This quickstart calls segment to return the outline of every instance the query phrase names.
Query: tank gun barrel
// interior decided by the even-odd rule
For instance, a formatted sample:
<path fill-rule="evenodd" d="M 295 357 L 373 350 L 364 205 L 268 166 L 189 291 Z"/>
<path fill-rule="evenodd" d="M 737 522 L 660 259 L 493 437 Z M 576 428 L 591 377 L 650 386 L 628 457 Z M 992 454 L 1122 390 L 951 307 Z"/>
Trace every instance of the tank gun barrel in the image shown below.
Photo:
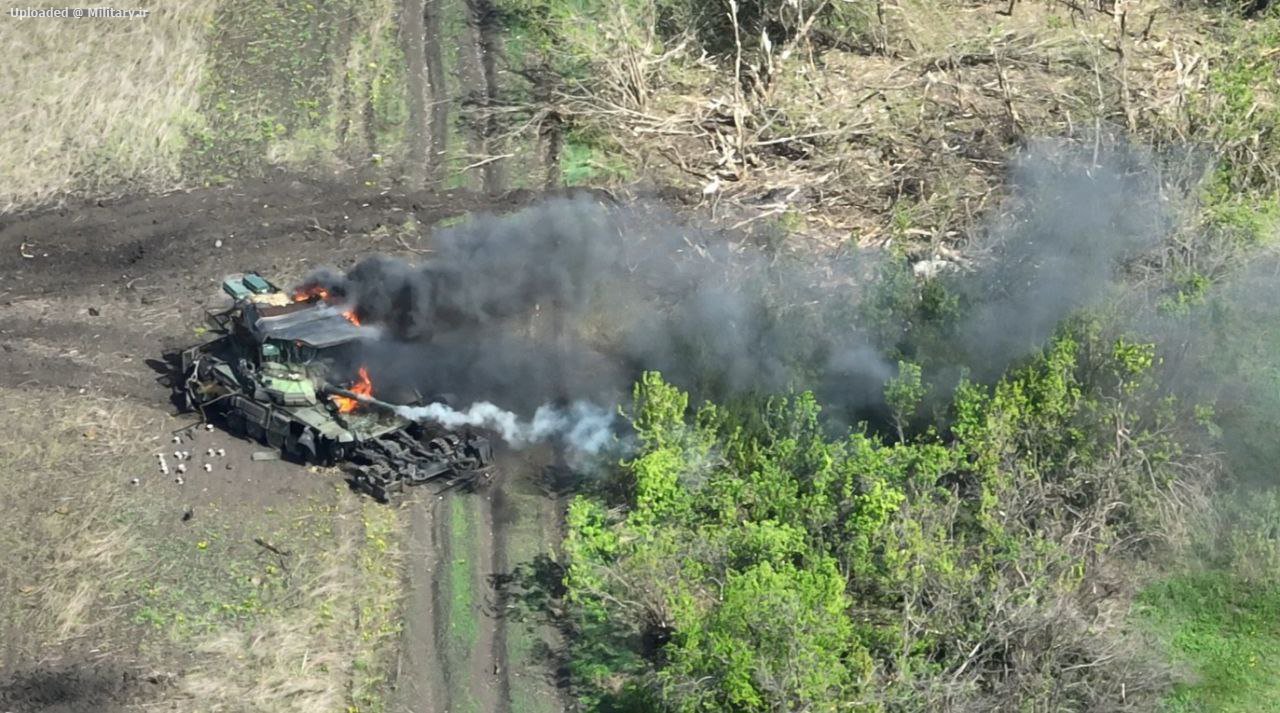
<path fill-rule="evenodd" d="M 348 390 L 326 382 L 319 382 L 319 390 L 323 395 L 339 396 L 357 401 L 362 405 L 377 409 L 394 415 L 398 413 L 399 407 L 384 401 Z"/>

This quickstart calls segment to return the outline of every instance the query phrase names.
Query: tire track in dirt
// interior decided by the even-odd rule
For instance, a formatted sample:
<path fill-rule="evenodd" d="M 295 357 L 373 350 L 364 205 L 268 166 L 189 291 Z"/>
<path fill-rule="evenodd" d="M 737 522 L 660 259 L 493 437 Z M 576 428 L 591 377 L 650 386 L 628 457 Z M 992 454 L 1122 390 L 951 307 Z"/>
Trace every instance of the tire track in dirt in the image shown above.
<path fill-rule="evenodd" d="M 475 558 L 471 565 L 472 591 L 477 594 L 473 607 L 478 626 L 476 642 L 470 656 L 469 683 L 471 698 L 481 705 L 480 710 L 496 713 L 506 713 L 510 707 L 507 678 L 505 623 L 493 583 L 496 575 L 505 572 L 505 553 L 495 523 L 493 501 L 494 488 L 490 487 L 480 494 L 465 496 L 473 499 L 471 512 L 475 514 L 472 529 L 474 536 L 472 550 Z"/>
<path fill-rule="evenodd" d="M 233 188 L 212 188 L 107 202 L 102 201 L 14 215 L 0 215 L 0 272 L 8 278 L 0 286 L 0 300 L 21 296 L 122 296 L 147 302 L 181 296 L 199 298 L 226 273 L 255 268 L 277 276 L 283 271 L 298 271 L 375 251 L 396 248 L 371 244 L 364 238 L 381 226 L 401 226 L 410 214 L 424 225 L 480 207 L 500 210 L 519 201 L 504 197 L 484 200 L 460 191 L 400 193 L 334 182 L 280 177 Z"/>
<path fill-rule="evenodd" d="M 392 713 L 443 713 L 450 710 L 445 662 L 443 656 L 439 582 L 443 563 L 447 561 L 448 538 L 441 538 L 441 510 L 447 510 L 447 505 L 435 495 L 427 493 L 410 503 L 407 510 L 410 521 L 404 607 L 404 617 L 399 658 L 395 673 L 395 691 L 391 708 Z"/>

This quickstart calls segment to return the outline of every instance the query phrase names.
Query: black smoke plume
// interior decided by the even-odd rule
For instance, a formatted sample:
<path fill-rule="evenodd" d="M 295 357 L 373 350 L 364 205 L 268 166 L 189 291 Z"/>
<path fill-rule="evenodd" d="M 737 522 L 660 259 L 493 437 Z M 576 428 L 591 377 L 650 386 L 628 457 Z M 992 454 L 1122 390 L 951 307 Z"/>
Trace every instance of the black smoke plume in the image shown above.
<path fill-rule="evenodd" d="M 479 216 L 435 234 L 433 256 L 416 264 L 385 256 L 370 256 L 347 271 L 321 270 L 306 279 L 353 305 L 362 322 L 382 325 L 384 338 L 366 343 L 362 357 L 379 385 L 460 406 L 486 401 L 529 417 L 546 402 L 618 404 L 640 370 L 655 369 L 696 396 L 714 399 L 813 387 L 841 421 L 874 418 L 882 407 L 881 390 L 902 356 L 994 378 L 1012 360 L 1037 349 L 1066 314 L 1106 298 L 1125 258 L 1157 243 L 1168 226 L 1150 156 L 1128 149 L 1107 149 L 1101 156 L 1056 142 L 1030 146 L 1013 162 L 1008 202 L 975 248 L 981 255 L 974 268 L 956 270 L 939 279 L 963 304 L 940 340 L 915 340 L 916 326 L 904 323 L 894 339 L 881 338 L 874 319 L 911 321 L 910 315 L 869 311 L 888 287 L 874 280 L 885 259 L 853 249 L 831 256 L 778 254 L 746 236 L 710 230 L 649 205 L 615 206 L 587 197 L 553 199 L 507 216 Z M 917 299 L 925 283 L 909 279 L 902 301 Z"/>
<path fill-rule="evenodd" d="M 692 226 L 656 208 L 609 206 L 589 198 L 554 199 L 507 217 L 483 216 L 437 234 L 432 258 L 416 265 L 381 255 L 365 259 L 348 271 L 322 270 L 307 279 L 353 305 L 362 322 L 383 325 L 385 338 L 365 345 L 364 355 L 376 379 L 462 403 L 489 401 L 527 412 L 548 401 L 576 399 L 615 404 L 641 369 L 658 369 L 674 381 L 710 397 L 801 386 L 814 364 L 841 370 L 849 378 L 877 385 L 889 374 L 850 318 L 856 292 L 856 260 L 841 258 L 808 262 L 768 257 L 760 248 Z"/>

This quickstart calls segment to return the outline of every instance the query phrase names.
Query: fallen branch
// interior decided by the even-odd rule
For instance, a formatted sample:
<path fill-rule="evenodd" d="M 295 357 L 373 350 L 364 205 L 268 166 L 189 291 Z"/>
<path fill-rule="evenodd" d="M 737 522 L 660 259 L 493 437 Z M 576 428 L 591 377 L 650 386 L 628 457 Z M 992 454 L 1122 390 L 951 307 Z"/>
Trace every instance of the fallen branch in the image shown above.
<path fill-rule="evenodd" d="M 271 543 L 260 537 L 255 537 L 254 542 L 263 548 L 282 557 L 287 557 L 291 556 L 291 552 L 279 548 Z"/>
<path fill-rule="evenodd" d="M 411 247 L 407 242 L 403 236 L 398 236 L 396 239 L 399 245 L 406 250 L 418 254 L 428 254 L 434 252 L 429 249 Z"/>
<path fill-rule="evenodd" d="M 463 167 L 461 170 L 466 171 L 474 169 L 502 159 L 511 158 L 516 154 L 510 153 L 504 154 L 494 155 Z"/>

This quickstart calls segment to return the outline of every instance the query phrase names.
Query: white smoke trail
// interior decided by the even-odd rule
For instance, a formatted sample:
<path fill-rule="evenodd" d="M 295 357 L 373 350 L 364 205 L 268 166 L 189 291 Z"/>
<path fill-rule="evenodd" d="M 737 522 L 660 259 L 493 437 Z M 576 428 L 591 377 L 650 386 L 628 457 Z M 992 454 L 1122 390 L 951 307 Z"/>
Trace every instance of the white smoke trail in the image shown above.
<path fill-rule="evenodd" d="M 429 421 L 451 428 L 470 426 L 490 429 L 496 432 L 512 447 L 521 448 L 536 443 L 559 439 L 576 451 L 591 454 L 597 454 L 610 443 L 614 434 L 612 428 L 614 416 L 611 410 L 585 401 L 577 401 L 564 410 L 547 403 L 537 409 L 531 421 L 521 421 L 517 415 L 488 402 L 477 402 L 461 412 L 441 403 L 434 403 L 418 407 L 401 406 L 396 411 L 403 417 L 418 421 Z"/>

